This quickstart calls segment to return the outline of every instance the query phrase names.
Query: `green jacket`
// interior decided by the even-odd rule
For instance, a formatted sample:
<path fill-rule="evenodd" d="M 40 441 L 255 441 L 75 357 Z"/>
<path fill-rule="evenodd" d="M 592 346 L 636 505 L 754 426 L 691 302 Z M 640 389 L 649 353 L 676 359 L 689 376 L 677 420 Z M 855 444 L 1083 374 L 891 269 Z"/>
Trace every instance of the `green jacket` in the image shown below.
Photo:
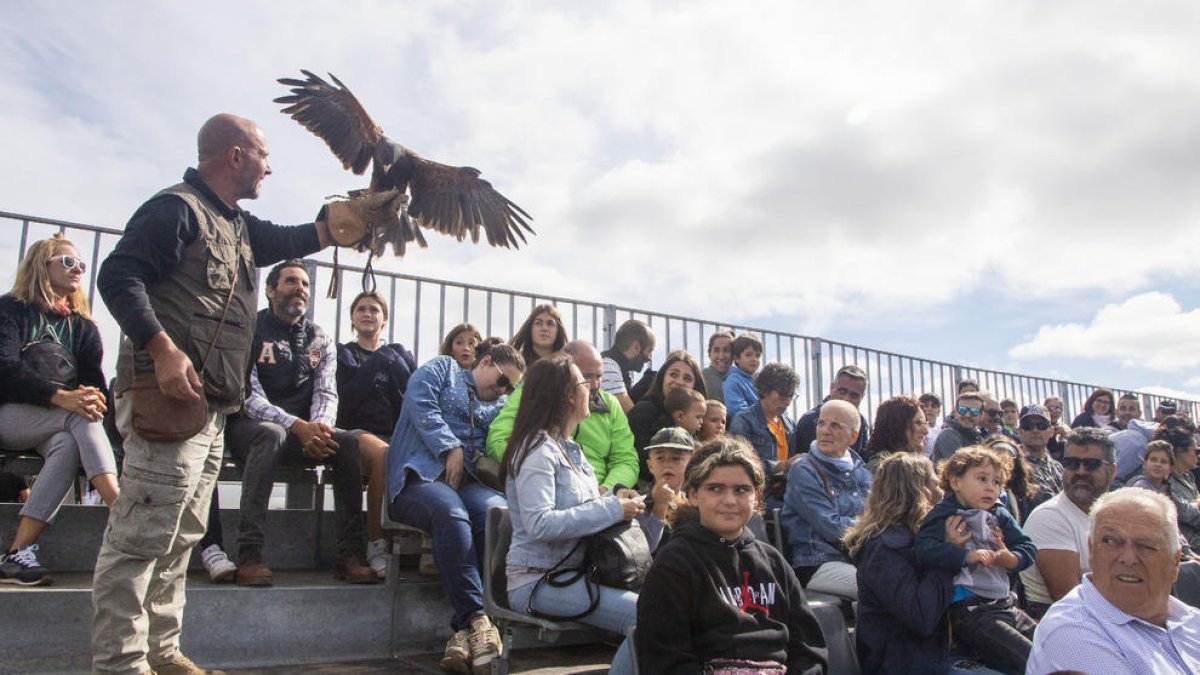
<path fill-rule="evenodd" d="M 607 413 L 593 411 L 577 428 L 572 438 L 582 446 L 585 455 L 595 472 L 600 485 L 610 490 L 618 483 L 632 488 L 638 480 L 639 466 L 638 459 L 633 443 L 633 435 L 626 417 L 619 404 L 610 394 L 600 391 L 600 396 L 609 409 Z M 486 447 L 487 454 L 501 462 L 512 431 L 523 388 L 519 386 L 509 397 L 497 417 L 491 423 L 488 433 Z"/>

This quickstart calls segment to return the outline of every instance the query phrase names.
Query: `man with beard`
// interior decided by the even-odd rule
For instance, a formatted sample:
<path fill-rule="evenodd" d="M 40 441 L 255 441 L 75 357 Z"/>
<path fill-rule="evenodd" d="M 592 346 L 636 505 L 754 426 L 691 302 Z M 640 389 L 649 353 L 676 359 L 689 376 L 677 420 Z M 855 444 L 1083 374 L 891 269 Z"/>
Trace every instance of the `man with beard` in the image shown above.
<path fill-rule="evenodd" d="M 1031 495 L 1029 509 L 1033 509 L 1062 492 L 1064 471 L 1061 464 L 1048 454 L 1047 445 L 1054 432 L 1050 420 L 1050 414 L 1043 405 L 1026 405 L 1021 411 L 1017 432 L 1029 472 L 1028 481 L 1034 489 Z"/>
<path fill-rule="evenodd" d="M 589 386 L 591 394 L 589 403 L 590 415 L 579 423 L 572 437 L 582 447 L 585 456 L 595 472 L 601 493 L 605 493 L 617 486 L 633 487 L 637 481 L 640 469 L 638 456 L 634 446 L 634 437 L 625 414 L 616 398 L 600 389 L 604 368 L 601 355 L 594 346 L 584 340 L 576 340 L 566 344 L 562 350 L 570 356 Z M 508 398 L 500 412 L 489 426 L 486 444 L 487 453 L 498 461 L 502 460 L 521 401 L 522 387 L 518 387 Z"/>
<path fill-rule="evenodd" d="M 1038 548 L 1037 563 L 1020 573 L 1025 587 L 1029 614 L 1040 619 L 1051 605 L 1079 584 L 1082 575 L 1090 571 L 1088 556 L 1088 514 L 1093 503 L 1107 491 L 1115 473 L 1115 449 L 1112 441 L 1104 431 L 1095 428 L 1081 427 L 1070 432 L 1062 460 L 1064 491 L 1032 511 L 1023 528 Z"/>
<path fill-rule="evenodd" d="M 255 360 L 249 375 L 249 393 L 243 413 L 229 417 L 225 439 L 243 467 L 238 543 L 237 584 L 251 586 L 270 586 L 274 578 L 263 557 L 267 511 L 276 463 L 324 464 L 333 468 L 338 547 L 335 576 L 350 583 L 377 583 L 377 573 L 363 563 L 365 552 L 365 521 L 362 514 L 363 475 L 359 441 L 353 433 L 333 428 L 337 416 L 336 347 L 332 339 L 306 317 L 310 279 L 302 260 L 291 259 L 273 267 L 266 280 L 266 294 L 270 307 L 259 312 L 251 352 Z"/>
<path fill-rule="evenodd" d="M 635 402 L 629 391 L 633 388 L 630 372 L 640 372 L 649 361 L 655 348 L 655 336 L 648 325 L 638 320 L 630 319 L 622 324 L 614 334 L 612 347 L 602 353 L 603 359 L 603 377 L 600 383 L 600 388 L 614 397 L 619 404 L 623 413 L 627 414 Z"/>
<path fill-rule="evenodd" d="M 1124 430 L 1128 428 L 1128 424 L 1132 420 L 1141 418 L 1141 411 L 1139 398 L 1136 394 L 1126 393 L 1119 397 L 1117 404 L 1116 418 L 1113 422 L 1113 426 L 1120 430 Z"/>

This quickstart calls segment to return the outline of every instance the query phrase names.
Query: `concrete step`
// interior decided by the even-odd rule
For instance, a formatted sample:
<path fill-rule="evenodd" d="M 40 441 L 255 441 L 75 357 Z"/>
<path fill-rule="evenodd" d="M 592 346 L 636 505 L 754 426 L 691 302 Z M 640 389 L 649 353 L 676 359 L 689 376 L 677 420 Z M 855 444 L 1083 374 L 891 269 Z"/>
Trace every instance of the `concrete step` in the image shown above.
<path fill-rule="evenodd" d="M 202 572 L 189 574 L 182 649 L 198 662 L 221 668 L 245 668 L 377 659 L 440 651 L 449 636 L 450 607 L 438 580 L 395 568 L 388 583 L 374 586 L 355 586 L 335 581 L 329 572 L 278 571 L 274 588 L 245 588 L 227 584 L 212 584 Z M 63 573 L 49 587 L 27 588 L 0 585 L 0 673 L 87 672 L 90 663 L 91 577 L 88 573 Z"/>
<path fill-rule="evenodd" d="M 318 512 L 310 509 L 280 509 L 268 511 L 265 557 L 272 570 L 308 570 L 330 567 L 336 555 L 335 514 L 331 511 Z M 62 507 L 54 521 L 40 537 L 39 562 L 54 572 L 85 572 L 94 569 L 108 515 L 106 507 L 69 504 Z M 16 529 L 20 508 L 19 504 L 0 503 L 0 541 L 7 545 Z M 222 509 L 221 516 L 225 549 L 236 558 L 237 520 L 237 509 Z M 402 564 L 415 564 L 420 551 L 420 537 L 398 536 L 396 541 Z M 192 558 L 190 568 L 196 570 L 201 568 L 198 552 Z M 320 520 L 319 547 L 318 542 L 318 516 Z"/>

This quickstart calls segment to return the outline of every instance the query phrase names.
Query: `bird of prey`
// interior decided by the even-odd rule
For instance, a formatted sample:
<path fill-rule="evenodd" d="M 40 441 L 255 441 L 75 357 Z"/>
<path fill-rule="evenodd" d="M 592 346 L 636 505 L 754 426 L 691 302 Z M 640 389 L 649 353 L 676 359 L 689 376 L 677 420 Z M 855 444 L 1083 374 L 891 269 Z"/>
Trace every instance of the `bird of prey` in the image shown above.
<path fill-rule="evenodd" d="M 493 188 L 475 168 L 450 166 L 428 160 L 386 137 L 358 100 L 338 78 L 329 73 L 333 84 L 302 68 L 307 79 L 279 78 L 278 82 L 291 88 L 291 95 L 276 98 L 275 102 L 286 106 L 281 110 L 324 141 L 347 169 L 360 176 L 372 164 L 371 180 L 368 190 L 351 192 L 352 197 L 377 196 L 394 191 L 395 199 L 386 198 L 388 217 L 379 219 L 357 246 L 361 250 L 368 248 L 378 256 L 390 242 L 397 257 L 404 255 L 406 243 L 414 241 L 423 248 L 426 243 L 419 228 L 432 229 L 462 241 L 469 234 L 473 243 L 478 243 L 481 228 L 491 246 L 516 248 L 527 241 L 524 232 L 534 233 L 526 219 L 533 220 L 528 214 Z"/>

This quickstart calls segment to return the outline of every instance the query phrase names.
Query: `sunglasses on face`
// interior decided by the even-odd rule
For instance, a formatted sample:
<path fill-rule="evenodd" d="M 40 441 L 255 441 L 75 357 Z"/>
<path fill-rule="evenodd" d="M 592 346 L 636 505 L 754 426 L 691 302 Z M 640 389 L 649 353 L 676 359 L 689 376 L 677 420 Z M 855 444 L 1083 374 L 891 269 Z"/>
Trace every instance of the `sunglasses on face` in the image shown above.
<path fill-rule="evenodd" d="M 996 409 L 990 409 L 985 411 L 988 415 L 994 418 L 1000 418 L 1003 414 L 1002 410 Z"/>
<path fill-rule="evenodd" d="M 956 408 L 958 414 L 963 415 L 968 415 L 972 417 L 976 417 L 980 416 L 982 412 L 982 408 L 978 407 L 968 406 L 959 404 Z"/>
<path fill-rule="evenodd" d="M 1023 421 L 1019 424 L 1021 429 L 1027 431 L 1037 430 L 1041 432 L 1050 428 L 1049 422 L 1043 421 L 1038 422 L 1030 421 Z"/>
<path fill-rule="evenodd" d="M 506 394 L 511 394 L 515 389 L 515 387 L 508 377 L 502 370 L 502 369 L 493 362 L 491 365 L 496 369 L 499 375 L 496 381 L 495 386 L 501 389 Z"/>
<path fill-rule="evenodd" d="M 67 270 L 71 270 L 78 267 L 81 273 L 86 273 L 86 263 L 76 257 L 67 255 L 59 255 L 48 258 L 47 263 L 54 261 L 60 261 L 63 267 Z"/>
<path fill-rule="evenodd" d="M 1096 458 L 1088 458 L 1086 459 L 1074 457 L 1065 457 L 1060 461 L 1065 470 L 1074 471 L 1078 471 L 1082 465 L 1084 470 L 1090 473 L 1096 471 L 1109 462 Z"/>

